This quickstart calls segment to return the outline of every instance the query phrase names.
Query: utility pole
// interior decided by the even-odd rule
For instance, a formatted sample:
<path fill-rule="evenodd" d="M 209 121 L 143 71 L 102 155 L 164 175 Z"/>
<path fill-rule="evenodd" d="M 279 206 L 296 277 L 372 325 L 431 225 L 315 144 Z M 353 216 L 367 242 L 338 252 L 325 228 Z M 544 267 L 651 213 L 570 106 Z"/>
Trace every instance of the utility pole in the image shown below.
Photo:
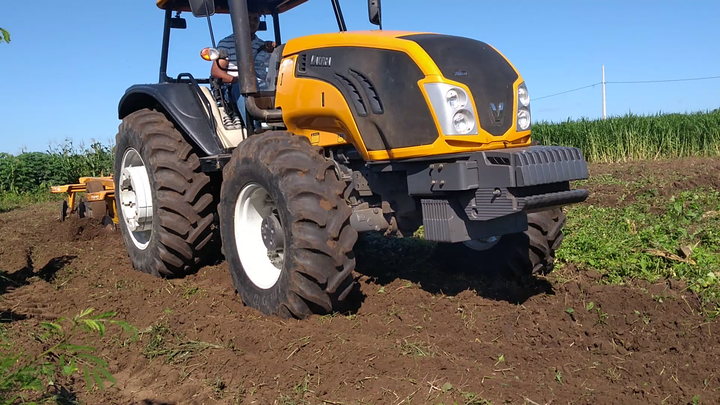
<path fill-rule="evenodd" d="M 604 65 L 602 65 L 602 116 L 604 121 L 606 118 L 606 91 L 605 76 L 605 72 Z"/>

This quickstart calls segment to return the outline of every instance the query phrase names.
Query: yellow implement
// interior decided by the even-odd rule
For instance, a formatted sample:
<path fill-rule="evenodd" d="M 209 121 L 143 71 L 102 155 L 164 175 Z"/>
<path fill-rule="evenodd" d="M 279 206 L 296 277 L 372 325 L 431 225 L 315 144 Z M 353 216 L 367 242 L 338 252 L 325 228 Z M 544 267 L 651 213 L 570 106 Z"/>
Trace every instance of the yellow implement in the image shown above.
<path fill-rule="evenodd" d="M 62 202 L 60 219 L 63 221 L 70 215 L 76 213 L 82 218 L 89 217 L 101 220 L 105 226 L 112 224 L 116 225 L 118 222 L 114 195 L 115 189 L 114 179 L 112 175 L 108 177 L 103 176 L 99 177 L 79 177 L 79 183 L 54 186 L 51 187 L 51 192 L 55 194 L 67 194 L 67 199 Z M 75 206 L 76 196 L 77 193 L 84 193 L 79 203 Z"/>

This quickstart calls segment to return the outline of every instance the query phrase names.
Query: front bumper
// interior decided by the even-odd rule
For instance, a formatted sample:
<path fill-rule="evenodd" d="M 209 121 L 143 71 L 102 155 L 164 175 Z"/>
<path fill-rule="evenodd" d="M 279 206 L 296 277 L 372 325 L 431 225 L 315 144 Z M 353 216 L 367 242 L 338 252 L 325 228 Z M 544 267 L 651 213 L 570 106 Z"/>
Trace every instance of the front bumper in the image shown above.
<path fill-rule="evenodd" d="M 457 242 L 524 231 L 527 227 L 526 213 L 585 201 L 589 195 L 586 189 L 570 189 L 570 181 L 588 178 L 587 164 L 579 148 L 555 146 L 531 146 L 527 147 L 477 152 L 466 158 L 444 163 L 428 163 L 408 172 L 408 194 L 420 198 L 426 239 L 442 242 Z"/>

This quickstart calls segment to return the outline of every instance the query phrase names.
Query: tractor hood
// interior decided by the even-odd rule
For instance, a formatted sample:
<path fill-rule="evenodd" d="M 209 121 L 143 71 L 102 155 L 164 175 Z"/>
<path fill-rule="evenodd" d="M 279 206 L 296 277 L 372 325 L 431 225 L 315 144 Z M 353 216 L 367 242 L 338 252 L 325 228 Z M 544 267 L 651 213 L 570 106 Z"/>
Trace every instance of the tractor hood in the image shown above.
<path fill-rule="evenodd" d="M 489 44 L 475 39 L 432 33 L 424 33 L 401 31 L 356 31 L 350 32 L 313 35 L 291 40 L 287 44 L 284 50 L 284 57 L 317 49 L 319 58 L 323 56 L 322 50 L 338 47 L 345 48 L 351 47 L 370 48 L 398 51 L 408 54 L 425 76 L 440 76 L 447 80 L 464 84 L 470 90 L 477 109 L 480 127 L 486 132 L 494 136 L 504 135 L 513 127 L 515 114 L 514 108 L 516 88 L 523 81 L 515 68 L 502 54 Z M 391 67 L 378 65 L 377 69 L 387 73 L 394 72 Z M 332 64 L 332 58 L 326 62 Z M 375 75 L 380 72 L 368 72 Z"/>
<path fill-rule="evenodd" d="M 526 127 L 521 131 L 518 126 L 517 91 L 523 80 L 511 63 L 494 48 L 486 43 L 473 39 L 440 34 L 396 31 L 357 31 L 307 36 L 288 41 L 283 51 L 283 59 L 294 59 L 294 77 L 315 79 L 332 84 L 344 94 L 369 154 L 380 156 L 382 151 L 394 151 L 395 156 L 416 156 L 428 152 L 424 148 L 434 147 L 449 153 L 476 150 L 510 144 L 521 146 L 529 140 L 530 128 Z M 459 89 L 461 110 L 449 108 L 446 99 L 449 89 Z M 454 125 L 458 112 L 464 114 L 463 130 Z"/>

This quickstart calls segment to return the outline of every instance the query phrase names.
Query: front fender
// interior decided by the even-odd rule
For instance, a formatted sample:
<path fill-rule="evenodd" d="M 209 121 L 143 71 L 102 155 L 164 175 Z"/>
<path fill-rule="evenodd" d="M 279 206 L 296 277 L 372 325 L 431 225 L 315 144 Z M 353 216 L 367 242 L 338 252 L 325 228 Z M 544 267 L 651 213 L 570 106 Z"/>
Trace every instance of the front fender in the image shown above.
<path fill-rule="evenodd" d="M 191 142 L 199 148 L 198 154 L 207 156 L 220 154 L 224 153 L 224 149 L 217 135 L 213 130 L 205 113 L 205 108 L 198 102 L 197 97 L 203 95 L 193 92 L 192 84 L 178 83 L 163 83 L 159 84 L 151 84 L 135 85 L 129 88 L 121 99 L 118 108 L 118 118 L 122 119 L 133 112 L 143 108 L 156 109 L 165 113 L 187 140 Z"/>

